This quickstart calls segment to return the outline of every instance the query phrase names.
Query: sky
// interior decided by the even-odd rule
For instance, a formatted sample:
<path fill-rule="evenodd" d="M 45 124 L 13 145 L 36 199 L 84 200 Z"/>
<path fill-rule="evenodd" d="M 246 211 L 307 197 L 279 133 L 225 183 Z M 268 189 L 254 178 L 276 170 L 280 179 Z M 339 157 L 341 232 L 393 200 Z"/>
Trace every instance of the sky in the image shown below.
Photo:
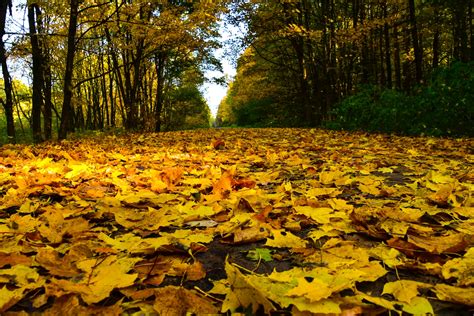
<path fill-rule="evenodd" d="M 242 32 L 240 28 L 234 26 L 228 25 L 221 21 L 219 25 L 220 40 L 224 48 L 219 49 L 215 52 L 215 56 L 221 61 L 223 68 L 223 73 L 215 71 L 209 71 L 204 74 L 208 78 L 224 76 L 232 81 L 236 73 L 235 62 L 232 58 L 235 58 L 235 54 L 225 53 L 229 51 L 228 44 L 226 40 L 240 36 Z M 222 99 L 225 97 L 228 87 L 216 84 L 206 83 L 203 87 L 202 91 L 211 111 L 213 117 L 216 117 L 219 105 Z"/>
<path fill-rule="evenodd" d="M 213 83 L 204 83 L 202 90 L 205 98 L 211 111 L 213 117 L 216 117 L 219 105 L 221 101 L 225 96 L 227 91 L 228 86 L 225 86 Z M 220 77 L 224 74 L 228 78 L 233 78 L 236 72 L 235 68 L 229 60 L 225 57 L 221 50 L 221 56 L 220 60 L 221 60 L 223 67 L 223 73 L 216 71 L 209 71 L 205 73 L 206 78 L 216 77 Z M 218 56 L 220 54 L 215 54 Z"/>

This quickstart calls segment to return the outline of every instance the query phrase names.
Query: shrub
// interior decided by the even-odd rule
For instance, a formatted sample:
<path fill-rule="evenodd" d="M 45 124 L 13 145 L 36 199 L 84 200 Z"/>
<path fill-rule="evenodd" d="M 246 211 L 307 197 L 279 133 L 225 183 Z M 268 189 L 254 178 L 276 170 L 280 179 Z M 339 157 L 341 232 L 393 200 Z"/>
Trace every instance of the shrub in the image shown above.
<path fill-rule="evenodd" d="M 336 106 L 332 113 L 333 120 L 325 123 L 327 127 L 336 129 L 359 130 L 374 132 L 394 133 L 408 135 L 459 136 L 474 136 L 474 130 L 474 63 L 455 63 L 451 67 L 440 69 L 434 73 L 425 87 L 417 87 L 416 93 L 408 94 L 407 93 L 372 85 L 360 87 L 358 93 L 345 99 Z"/>

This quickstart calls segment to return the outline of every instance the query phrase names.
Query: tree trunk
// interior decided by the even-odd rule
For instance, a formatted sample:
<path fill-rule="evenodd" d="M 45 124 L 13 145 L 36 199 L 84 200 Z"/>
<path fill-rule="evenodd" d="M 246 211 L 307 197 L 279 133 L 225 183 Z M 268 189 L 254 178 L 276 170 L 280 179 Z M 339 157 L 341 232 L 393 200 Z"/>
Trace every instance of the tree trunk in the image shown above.
<path fill-rule="evenodd" d="M 112 72 L 112 65 L 110 57 L 110 53 L 107 56 L 107 62 L 109 73 L 109 88 L 110 108 L 110 127 L 115 127 L 115 122 L 116 106 L 116 102 L 113 90 L 114 85 L 114 81 L 113 76 L 114 76 L 114 72 Z"/>
<path fill-rule="evenodd" d="M 42 142 L 41 117 L 41 113 L 43 106 L 43 99 L 42 90 L 44 86 L 44 77 L 43 68 L 42 51 L 40 45 L 36 26 L 38 17 L 36 15 L 39 9 L 35 3 L 28 6 L 28 18 L 30 34 L 30 39 L 32 50 L 32 57 L 33 65 L 32 63 L 33 83 L 32 110 L 32 115 L 31 119 L 33 138 L 34 142 L 37 143 Z"/>
<path fill-rule="evenodd" d="M 396 88 L 401 91 L 402 86 L 401 65 L 400 50 L 400 46 L 397 27 L 394 27 L 393 35 L 394 43 L 394 60 L 395 76 L 395 80 Z"/>
<path fill-rule="evenodd" d="M 7 13 L 7 10 L 10 9 L 10 15 L 11 13 L 12 2 L 7 0 L 2 0 L 0 3 L 0 60 L 4 82 L 4 85 L 6 100 L 0 100 L 4 108 L 7 124 L 7 134 L 9 142 L 15 143 L 16 139 L 15 130 L 13 115 L 13 90 L 12 83 L 10 75 L 7 64 L 7 59 L 4 40 L 3 42 L 3 37 L 5 33 L 5 25 Z"/>
<path fill-rule="evenodd" d="M 389 27 L 388 23 L 384 23 L 384 32 L 385 54 L 385 59 L 387 78 L 386 84 L 387 88 L 391 89 L 392 87 L 392 66 L 391 62 L 390 45 L 390 34 Z M 388 17 L 387 9 L 387 5 L 385 2 L 384 7 L 384 18 Z"/>
<path fill-rule="evenodd" d="M 408 0 L 409 10 L 409 17 L 411 34 L 413 45 L 414 53 L 415 61 L 414 59 L 415 65 L 415 74 L 417 83 L 421 83 L 423 79 L 423 70 L 422 68 L 423 62 L 422 60 L 423 54 L 419 39 L 416 16 L 415 4 L 414 0 Z"/>
<path fill-rule="evenodd" d="M 470 43 L 470 61 L 474 61 L 474 33 L 473 18 L 474 20 L 473 11 L 473 0 L 469 0 L 468 13 L 469 11 L 468 18 L 469 23 Z"/>
<path fill-rule="evenodd" d="M 157 76 L 157 84 L 155 102 L 155 107 L 154 111 L 155 115 L 155 132 L 160 132 L 162 123 L 161 118 L 163 106 L 163 102 L 164 80 L 165 54 L 161 52 L 156 54 L 155 55 L 155 64 Z"/>
<path fill-rule="evenodd" d="M 467 34 L 468 30 L 467 21 L 467 9 L 470 7 L 467 2 L 471 0 L 460 0 L 455 4 L 454 11 L 454 16 L 455 34 L 454 38 L 455 42 L 454 46 L 455 50 L 454 54 L 456 58 L 460 61 L 465 62 L 469 62 L 468 38 Z"/>
<path fill-rule="evenodd" d="M 44 100 L 43 104 L 44 134 L 45 139 L 52 139 L 52 113 L 53 109 L 52 96 L 52 78 L 50 58 L 50 53 L 45 37 L 39 37 L 39 41 L 41 50 L 42 65 L 41 69 L 43 74 L 43 88 L 42 86 Z M 37 33 L 40 34 L 46 34 L 43 23 L 42 13 L 39 6 L 36 4 L 35 11 L 36 9 L 37 25 L 38 26 Z"/>
<path fill-rule="evenodd" d="M 74 129 L 73 122 L 73 115 L 72 98 L 73 92 L 72 79 L 74 67 L 75 46 L 77 27 L 79 0 L 70 0 L 70 13 L 68 31 L 67 51 L 63 93 L 63 103 L 61 117 L 61 122 L 58 137 L 60 139 L 66 139 L 68 131 L 72 130 Z"/>

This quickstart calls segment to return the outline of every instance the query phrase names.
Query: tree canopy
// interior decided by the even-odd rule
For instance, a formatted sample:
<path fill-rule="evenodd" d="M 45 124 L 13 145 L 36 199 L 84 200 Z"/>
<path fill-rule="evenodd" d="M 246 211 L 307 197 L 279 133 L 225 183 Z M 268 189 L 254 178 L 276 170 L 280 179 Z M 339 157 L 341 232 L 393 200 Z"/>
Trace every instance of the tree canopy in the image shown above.
<path fill-rule="evenodd" d="M 8 140 L 14 142 L 19 121 L 26 117 L 36 143 L 56 136 L 63 140 L 70 132 L 122 127 L 128 130 L 157 131 L 208 126 L 209 108 L 204 103 L 200 87 L 205 79 L 205 70 L 222 68 L 214 53 L 222 44 L 219 40 L 219 21 L 223 19 L 228 25 L 241 26 L 244 30 L 237 47 L 244 48 L 237 64 L 237 73 L 219 110 L 216 120 L 220 125 L 265 126 L 327 126 L 362 129 L 366 127 L 347 120 L 343 113 L 355 112 L 354 119 L 369 111 L 377 111 L 368 116 L 371 122 L 389 120 L 391 116 L 369 104 L 360 109 L 350 96 L 379 89 L 407 96 L 419 95 L 418 104 L 429 104 L 430 84 L 437 81 L 436 74 L 458 62 L 464 70 L 455 73 L 467 73 L 474 56 L 474 37 L 472 0 L 443 1 L 395 0 L 374 1 L 350 0 L 287 1 L 233 0 L 212 1 L 78 0 L 63 1 L 17 0 L 12 2 L 3 1 L 0 10 L 0 51 L 5 97 L 2 102 Z M 471 134 L 467 127 L 473 118 L 472 106 L 466 102 L 457 107 L 457 100 L 468 100 L 470 86 L 455 83 L 449 100 L 438 113 L 461 120 L 461 128 L 440 122 L 445 127 L 419 128 L 416 133 L 430 133 L 440 135 Z M 19 102 L 13 87 L 9 68 L 15 60 L 24 60 L 32 87 L 31 105 L 23 115 L 16 108 Z M 6 31 L 13 22 L 11 15 L 12 6 L 23 12 L 25 29 L 16 31 L 16 39 L 10 43 Z M 419 111 L 410 105 L 409 98 L 396 97 L 398 106 L 392 109 L 397 112 L 408 109 L 408 116 Z M 395 128 L 383 131 L 409 133 Z M 415 123 L 422 127 L 423 119 Z M 366 102 L 377 104 L 375 99 Z"/>
<path fill-rule="evenodd" d="M 204 69 L 220 69 L 220 63 L 213 55 L 213 50 L 219 47 L 217 23 L 219 16 L 225 9 L 225 2 L 153 1 L 130 0 L 118 1 L 105 1 L 73 0 L 69 1 L 19 1 L 13 3 L 26 12 L 28 29 L 17 31 L 21 35 L 6 55 L 11 62 L 12 58 L 22 59 L 31 67 L 32 101 L 30 121 L 34 140 L 38 142 L 52 137 L 54 124 L 57 128 L 59 138 L 65 138 L 69 132 L 87 129 L 102 129 L 119 126 L 129 129 L 152 130 L 174 129 L 183 128 L 180 122 L 189 121 L 188 127 L 208 126 L 203 121 L 209 121 L 209 110 L 203 99 L 199 87 L 203 80 Z M 187 109 L 176 109 L 177 104 L 172 103 L 179 89 L 186 89 L 196 92 L 187 96 L 189 102 L 184 105 Z M 169 118 L 171 112 L 183 112 L 184 117 L 171 125 Z M 201 80 L 188 81 L 185 77 L 193 71 Z M 5 111 L 6 119 L 13 122 L 13 111 Z M 206 119 L 194 120 L 185 116 L 202 115 Z M 6 57 L 2 65 L 8 65 Z"/>
<path fill-rule="evenodd" d="M 452 66 L 454 62 L 469 63 L 474 59 L 474 41 L 472 19 L 472 1 L 426 1 L 404 0 L 368 1 L 352 0 L 322 0 L 314 1 L 302 0 L 298 1 L 234 1 L 230 22 L 235 24 L 247 22 L 248 32 L 243 40 L 250 47 L 240 58 L 235 79 L 221 108 L 217 119 L 224 124 L 270 125 L 277 120 L 279 125 L 319 125 L 323 122 L 335 119 L 335 110 L 339 102 L 356 93 L 367 85 L 414 94 L 421 87 L 433 82 L 432 75 L 438 69 Z M 465 125 L 472 119 L 472 106 L 460 107 Z M 461 91 L 457 97 L 460 102 L 470 96 Z M 363 109 L 354 109 L 353 118 L 363 114 Z M 368 103 L 364 111 L 371 111 Z M 448 107 L 455 108 L 455 103 L 450 103 Z M 401 107 L 410 106 L 409 102 Z"/>

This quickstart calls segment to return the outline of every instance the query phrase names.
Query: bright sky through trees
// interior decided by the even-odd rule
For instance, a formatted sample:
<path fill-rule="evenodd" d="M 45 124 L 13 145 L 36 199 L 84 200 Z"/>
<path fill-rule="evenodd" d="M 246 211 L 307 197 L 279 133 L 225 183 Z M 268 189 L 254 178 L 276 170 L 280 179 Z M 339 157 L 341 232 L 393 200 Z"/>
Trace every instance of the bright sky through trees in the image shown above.
<path fill-rule="evenodd" d="M 236 36 L 242 31 L 238 28 L 225 25 L 221 21 L 220 28 L 221 40 L 224 46 L 215 53 L 216 57 L 221 60 L 223 68 L 223 72 L 226 79 L 231 80 L 236 75 L 236 70 L 232 60 L 234 54 L 229 54 L 229 47 L 226 47 L 226 43 L 225 41 Z M 221 100 L 226 96 L 227 86 L 211 83 L 206 83 L 203 87 L 203 92 L 213 116 L 216 117 L 217 111 Z M 209 71 L 205 73 L 207 78 L 223 76 L 221 72 L 215 71 Z M 231 48 L 235 50 L 235 47 Z"/>
<path fill-rule="evenodd" d="M 213 83 L 206 83 L 203 87 L 203 92 L 210 109 L 214 118 L 216 116 L 219 104 L 226 94 L 227 86 L 225 86 Z M 221 62 L 222 60 L 224 74 L 227 78 L 231 79 L 235 74 L 235 68 L 229 60 L 223 54 L 222 50 L 218 53 L 222 53 Z M 223 75 L 217 71 L 210 71 L 205 73 L 207 77 L 217 77 Z"/>

